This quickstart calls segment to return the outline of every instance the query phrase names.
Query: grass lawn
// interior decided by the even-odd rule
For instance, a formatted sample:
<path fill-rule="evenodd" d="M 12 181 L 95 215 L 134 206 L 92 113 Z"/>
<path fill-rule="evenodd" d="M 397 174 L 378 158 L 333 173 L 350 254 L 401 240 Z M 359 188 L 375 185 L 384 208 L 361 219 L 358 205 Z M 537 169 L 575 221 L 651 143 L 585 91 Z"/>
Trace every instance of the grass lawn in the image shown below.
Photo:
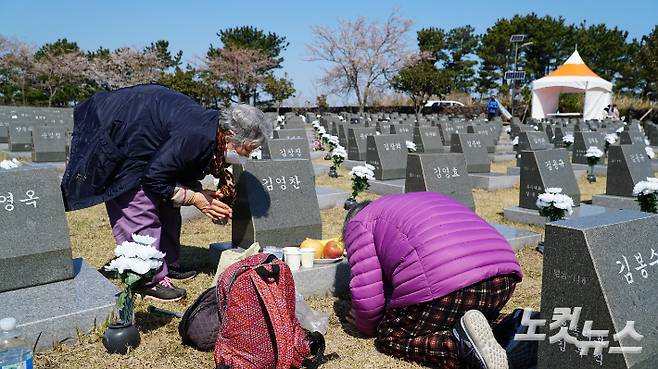
<path fill-rule="evenodd" d="M 214 368 L 212 354 L 199 352 L 180 344 L 177 328 L 179 319 L 147 314 L 147 308 L 151 301 L 139 301 L 136 310 L 136 321 L 142 335 L 142 343 L 137 349 L 124 356 L 106 354 L 100 340 L 104 327 L 99 327 L 81 338 L 80 342 L 70 345 L 61 345 L 48 352 L 36 354 L 36 368 Z M 350 301 L 329 297 L 309 300 L 311 306 L 330 315 L 330 324 L 327 336 L 327 361 L 322 368 L 415 368 L 419 366 L 385 356 L 375 350 L 371 339 L 358 338 L 353 328 L 344 322 L 344 317 L 349 310 Z M 195 280 L 179 284 L 189 292 L 187 300 L 176 303 L 157 303 L 159 307 L 182 312 L 201 292 L 210 287 L 214 273 L 214 266 L 208 262 L 206 252 L 209 243 L 230 239 L 230 226 L 223 227 L 214 225 L 205 219 L 184 222 L 182 233 L 182 264 L 197 268 L 201 273 Z M 112 257 L 114 244 L 107 215 L 103 205 L 67 214 L 69 224 L 74 257 L 82 257 L 93 266 L 99 267 Z M 528 248 L 517 253 L 525 276 L 505 309 L 510 311 L 517 307 L 528 307 L 539 310 L 542 272 L 542 255 Z M 543 228 L 511 223 L 503 219 L 502 208 L 518 204 L 518 187 L 492 192 L 473 190 L 478 214 L 491 222 L 507 224 L 542 233 Z M 339 208 L 321 211 L 325 238 L 339 235 L 345 211 Z M 584 201 L 591 198 L 592 193 L 605 193 L 605 177 L 599 177 L 597 184 L 589 185 L 583 177 L 579 182 Z M 347 190 L 351 188 L 346 170 L 340 169 L 340 178 L 334 179 L 324 176 L 317 179 L 317 185 L 329 185 Z M 514 163 L 495 163 L 497 171 Z M 364 194 L 363 199 L 374 199 L 378 197 L 373 194 Z"/>

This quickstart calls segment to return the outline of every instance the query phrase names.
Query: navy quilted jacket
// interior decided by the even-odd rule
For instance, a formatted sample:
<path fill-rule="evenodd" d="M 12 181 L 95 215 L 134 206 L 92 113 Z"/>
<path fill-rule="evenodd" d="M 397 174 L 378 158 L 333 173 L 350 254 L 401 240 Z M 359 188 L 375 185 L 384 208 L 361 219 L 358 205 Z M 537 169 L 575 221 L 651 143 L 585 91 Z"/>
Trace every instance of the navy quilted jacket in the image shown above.
<path fill-rule="evenodd" d="M 147 191 L 166 201 L 170 201 L 176 183 L 194 187 L 205 176 L 214 153 L 219 112 L 205 109 L 189 97 L 160 85 L 139 85 L 110 92 L 99 92 L 75 108 L 70 160 L 63 178 L 61 186 L 66 210 L 76 210 L 92 206 L 114 198 L 141 185 Z"/>

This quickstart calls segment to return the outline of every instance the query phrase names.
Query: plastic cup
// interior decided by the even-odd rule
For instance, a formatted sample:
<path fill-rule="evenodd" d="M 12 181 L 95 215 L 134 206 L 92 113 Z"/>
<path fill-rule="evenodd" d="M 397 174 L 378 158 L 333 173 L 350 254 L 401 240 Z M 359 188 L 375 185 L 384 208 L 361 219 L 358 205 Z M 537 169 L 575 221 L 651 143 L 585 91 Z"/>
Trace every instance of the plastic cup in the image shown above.
<path fill-rule="evenodd" d="M 289 249 L 284 248 L 284 258 L 285 262 L 289 267 L 291 271 L 295 271 L 300 269 L 301 263 L 301 257 L 302 253 L 299 248 L 287 248 Z"/>
<path fill-rule="evenodd" d="M 315 253 L 315 249 L 301 249 L 301 267 L 304 268 L 312 268 L 314 264 Z"/>

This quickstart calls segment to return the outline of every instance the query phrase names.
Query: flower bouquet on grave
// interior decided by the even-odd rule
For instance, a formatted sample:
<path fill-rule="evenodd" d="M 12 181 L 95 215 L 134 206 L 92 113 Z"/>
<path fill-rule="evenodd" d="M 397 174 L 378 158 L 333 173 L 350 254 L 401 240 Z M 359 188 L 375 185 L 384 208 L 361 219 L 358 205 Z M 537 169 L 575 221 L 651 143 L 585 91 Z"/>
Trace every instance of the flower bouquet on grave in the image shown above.
<path fill-rule="evenodd" d="M 324 159 L 327 160 L 332 160 L 331 156 L 331 152 L 337 147 L 339 146 L 339 138 L 336 136 L 328 134 L 327 134 L 323 136 L 323 141 L 327 147 L 328 149 L 327 155 L 326 155 Z"/>
<path fill-rule="evenodd" d="M 139 332 L 134 326 L 134 313 L 135 295 L 150 282 L 155 271 L 161 267 L 165 254 L 159 251 L 152 246 L 156 239 L 149 236 L 132 234 L 133 242 L 126 241 L 115 247 L 115 258 L 104 268 L 108 271 L 116 272 L 125 288 L 117 295 L 116 305 L 119 310 L 119 321 L 109 326 L 103 337 L 103 343 L 109 353 L 126 353 L 129 347 L 137 347 L 140 341 Z"/>
<path fill-rule="evenodd" d="M 417 151 L 417 147 L 415 143 L 411 141 L 406 141 L 406 146 L 409 153 L 412 153 Z"/>
<path fill-rule="evenodd" d="M 568 149 L 574 142 L 574 136 L 570 134 L 568 134 L 563 136 L 562 141 L 566 148 Z"/>
<path fill-rule="evenodd" d="M 515 136 L 511 143 L 513 145 L 513 149 L 518 153 L 515 155 L 517 159 L 520 158 L 520 153 L 518 152 L 519 138 L 518 136 Z"/>
<path fill-rule="evenodd" d="M 589 172 L 587 176 L 588 183 L 592 183 L 596 182 L 596 177 L 594 174 L 594 167 L 600 160 L 605 153 L 598 148 L 594 146 L 590 146 L 587 150 L 586 155 L 589 167 Z"/>
<path fill-rule="evenodd" d="M 331 151 L 330 156 L 331 154 L 332 163 L 328 175 L 333 178 L 337 178 L 338 176 L 337 170 L 341 165 L 347 157 L 347 153 L 342 146 L 339 145 Z"/>
<path fill-rule="evenodd" d="M 14 158 L 10 160 L 4 160 L 0 161 L 0 169 L 4 169 L 6 170 L 18 168 L 20 166 L 22 166 L 22 163 L 15 158 Z"/>
<path fill-rule="evenodd" d="M 370 187 L 369 181 L 374 180 L 374 166 L 368 164 L 363 165 L 365 166 L 356 166 L 348 173 L 352 178 L 352 192 L 350 198 L 347 199 L 344 205 L 344 209 L 347 210 L 352 209 L 350 208 L 358 203 L 356 199 L 359 194 L 366 190 Z"/>
<path fill-rule="evenodd" d="M 615 134 L 606 134 L 605 137 L 605 147 L 604 149 L 606 153 L 608 152 L 610 145 L 616 144 L 615 143 L 617 139 L 617 135 Z"/>
<path fill-rule="evenodd" d="M 539 210 L 540 216 L 548 217 L 550 221 L 555 221 L 564 219 L 567 213 L 570 215 L 573 213 L 574 202 L 570 196 L 562 194 L 562 188 L 547 188 L 545 193 L 539 194 L 536 204 Z"/>
<path fill-rule="evenodd" d="M 250 159 L 255 160 L 262 160 L 262 149 L 259 147 L 251 152 L 250 155 Z"/>
<path fill-rule="evenodd" d="M 651 213 L 658 213 L 658 178 L 653 178 L 649 177 L 646 181 L 640 181 L 634 186 L 633 193 L 637 198 L 641 211 Z"/>
<path fill-rule="evenodd" d="M 656 155 L 652 147 L 646 146 L 645 149 L 645 151 L 647 155 L 650 159 L 654 159 L 656 156 Z"/>

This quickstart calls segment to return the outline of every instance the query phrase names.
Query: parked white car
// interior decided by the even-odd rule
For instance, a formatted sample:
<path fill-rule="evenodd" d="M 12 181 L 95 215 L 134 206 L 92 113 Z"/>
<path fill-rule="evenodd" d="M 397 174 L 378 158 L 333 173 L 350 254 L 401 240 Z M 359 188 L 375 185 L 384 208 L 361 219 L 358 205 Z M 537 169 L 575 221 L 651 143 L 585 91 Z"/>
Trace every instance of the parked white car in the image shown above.
<path fill-rule="evenodd" d="M 459 106 L 463 108 L 464 104 L 458 101 L 444 100 L 429 100 L 425 105 L 425 107 L 452 107 Z"/>

